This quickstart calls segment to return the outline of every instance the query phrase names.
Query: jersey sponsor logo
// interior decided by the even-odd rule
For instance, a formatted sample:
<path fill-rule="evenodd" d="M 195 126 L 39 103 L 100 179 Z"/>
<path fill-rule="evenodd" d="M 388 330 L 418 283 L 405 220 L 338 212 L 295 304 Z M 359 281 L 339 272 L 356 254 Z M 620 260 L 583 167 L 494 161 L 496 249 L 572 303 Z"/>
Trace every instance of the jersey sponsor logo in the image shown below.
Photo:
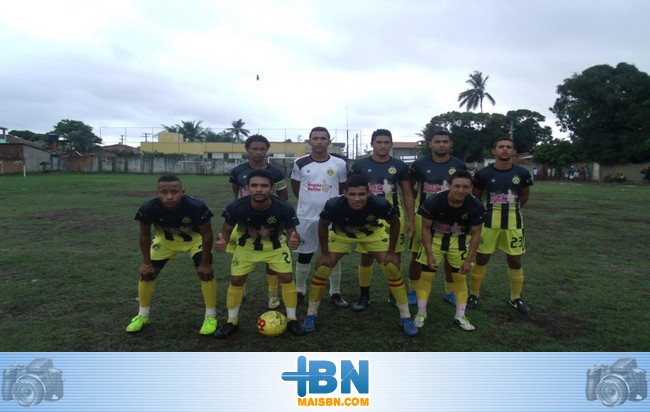
<path fill-rule="evenodd" d="M 334 168 L 329 167 L 326 172 L 329 176 L 333 176 L 335 173 L 333 169 Z"/>
<path fill-rule="evenodd" d="M 433 222 L 432 227 L 436 232 L 440 232 L 446 234 L 463 234 L 463 227 L 456 222 L 452 225 L 447 224 L 435 221 L 437 222 Z"/>
<path fill-rule="evenodd" d="M 382 194 L 384 192 L 383 189 L 383 184 L 370 184 L 369 186 L 370 192 L 371 194 L 378 195 Z"/>
<path fill-rule="evenodd" d="M 325 192 L 329 192 L 331 185 L 330 185 L 324 180 L 323 179 L 322 183 L 311 183 L 311 182 L 307 184 L 307 191 L 314 192 L 321 192 L 319 191 Z"/>
<path fill-rule="evenodd" d="M 245 188 L 241 188 L 240 191 L 240 197 L 248 196 L 251 193 Z"/>
<path fill-rule="evenodd" d="M 510 191 L 512 190 L 508 190 L 508 193 L 490 193 L 490 199 L 489 204 L 513 204 L 517 202 L 517 196 Z"/>
<path fill-rule="evenodd" d="M 424 193 L 426 193 L 435 194 L 443 191 L 448 189 L 448 186 L 446 180 L 442 185 L 440 184 L 433 184 L 426 182 L 424 182 L 423 189 Z"/>
<path fill-rule="evenodd" d="M 393 166 L 392 166 L 388 169 L 388 173 L 393 175 L 397 173 L 397 169 Z"/>

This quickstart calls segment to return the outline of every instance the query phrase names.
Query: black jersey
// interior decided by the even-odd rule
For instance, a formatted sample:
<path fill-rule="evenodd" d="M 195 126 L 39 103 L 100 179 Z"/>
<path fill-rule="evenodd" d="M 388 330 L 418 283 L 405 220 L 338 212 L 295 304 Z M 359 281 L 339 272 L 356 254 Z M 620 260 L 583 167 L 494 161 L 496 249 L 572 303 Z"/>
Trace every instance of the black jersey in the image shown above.
<path fill-rule="evenodd" d="M 434 162 L 431 156 L 426 156 L 415 160 L 410 167 L 410 171 L 417 184 L 417 191 L 416 208 L 423 204 L 427 197 L 449 189 L 450 176 L 459 170 L 467 170 L 465 163 L 461 160 L 455 157 L 451 156 L 447 162 L 441 163 Z"/>
<path fill-rule="evenodd" d="M 379 219 L 388 220 L 397 215 L 397 211 L 385 198 L 370 194 L 366 206 L 363 210 L 354 210 L 350 208 L 346 196 L 341 196 L 330 199 L 325 205 L 319 217 L 332 223 L 332 230 L 338 234 L 352 238 L 360 238 L 372 235 L 377 229 L 385 230 L 385 226 Z"/>
<path fill-rule="evenodd" d="M 419 207 L 418 214 L 424 218 L 433 221 L 431 229 L 432 238 L 435 243 L 441 244 L 441 250 L 449 250 L 450 239 L 455 236 L 458 237 L 459 250 L 466 250 L 467 238 L 471 233 L 471 227 L 483 224 L 485 211 L 484 207 L 478 199 L 471 195 L 467 196 L 463 205 L 459 207 L 452 207 L 448 202 L 449 191 L 445 191 L 425 199 L 427 200 Z"/>
<path fill-rule="evenodd" d="M 299 221 L 293 208 L 289 203 L 276 196 L 271 196 L 272 203 L 270 207 L 263 211 L 252 209 L 249 196 L 245 196 L 230 203 L 222 214 L 227 224 L 233 226 L 237 225 L 237 234 L 231 236 L 237 238 L 237 246 L 259 251 L 279 249 L 286 240 L 286 229 L 291 229 L 298 225 Z"/>
<path fill-rule="evenodd" d="M 137 220 L 144 224 L 153 224 L 157 235 L 163 236 L 167 240 L 172 241 L 187 242 L 192 241 L 192 235 L 199 233 L 199 226 L 210 221 L 213 214 L 208 208 L 206 204 L 201 200 L 188 195 L 184 195 L 181 200 L 181 206 L 179 210 L 173 211 L 166 210 L 159 198 L 154 198 L 142 204 L 135 216 L 135 220 Z"/>
<path fill-rule="evenodd" d="M 494 168 L 491 163 L 490 165 L 476 172 L 474 179 L 474 187 L 482 191 L 482 199 L 486 208 L 486 216 L 484 225 L 489 228 L 512 229 L 519 229 L 523 228 L 523 221 L 520 209 L 520 198 L 522 189 L 529 187 L 534 184 L 528 170 L 522 167 L 514 165 L 508 170 L 501 170 Z"/>
<path fill-rule="evenodd" d="M 247 161 L 246 163 L 241 164 L 232 169 L 229 181 L 231 184 L 235 184 L 239 186 L 239 197 L 247 196 L 249 194 L 247 187 L 248 175 L 254 170 Z M 277 167 L 268 163 L 264 170 L 266 170 L 271 173 L 276 192 L 287 188 L 287 186 L 284 173 Z"/>
<path fill-rule="evenodd" d="M 396 208 L 402 207 L 402 198 L 398 192 L 401 192 L 401 182 L 406 181 L 410 182 L 411 178 L 411 174 L 407 165 L 403 162 L 392 157 L 387 162 L 378 162 L 372 159 L 372 157 L 368 157 L 354 163 L 351 168 L 351 173 L 364 175 L 368 177 L 369 183 L 370 193 L 385 198 Z"/>

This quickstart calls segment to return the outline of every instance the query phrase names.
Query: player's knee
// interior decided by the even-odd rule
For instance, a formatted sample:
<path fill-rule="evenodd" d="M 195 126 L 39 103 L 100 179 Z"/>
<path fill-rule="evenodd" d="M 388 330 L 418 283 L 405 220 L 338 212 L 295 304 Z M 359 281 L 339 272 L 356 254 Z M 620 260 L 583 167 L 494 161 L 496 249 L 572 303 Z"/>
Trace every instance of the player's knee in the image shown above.
<path fill-rule="evenodd" d="M 311 263 L 312 258 L 314 254 L 315 253 L 299 253 L 298 257 L 297 262 L 303 264 L 307 264 Z"/>
<path fill-rule="evenodd" d="M 205 274 L 201 273 L 198 273 L 198 278 L 199 276 L 200 281 L 210 281 L 214 279 L 214 274 L 212 273 Z"/>
<path fill-rule="evenodd" d="M 487 265 L 490 259 L 490 255 L 488 255 L 477 253 L 476 258 L 476 264 L 484 266 L 485 265 Z"/>
<path fill-rule="evenodd" d="M 159 272 L 155 272 L 142 274 L 141 272 L 140 277 L 142 282 L 152 281 L 156 280 L 157 277 Z"/>

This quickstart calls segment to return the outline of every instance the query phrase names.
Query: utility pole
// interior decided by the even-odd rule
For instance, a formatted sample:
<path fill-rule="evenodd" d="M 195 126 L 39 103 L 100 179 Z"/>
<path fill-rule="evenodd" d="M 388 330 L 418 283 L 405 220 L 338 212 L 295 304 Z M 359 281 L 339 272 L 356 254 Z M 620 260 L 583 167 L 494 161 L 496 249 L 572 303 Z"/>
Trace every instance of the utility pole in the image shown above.
<path fill-rule="evenodd" d="M 350 159 L 350 155 L 349 136 L 349 131 L 348 114 L 348 110 L 346 105 L 346 156 L 349 160 Z"/>

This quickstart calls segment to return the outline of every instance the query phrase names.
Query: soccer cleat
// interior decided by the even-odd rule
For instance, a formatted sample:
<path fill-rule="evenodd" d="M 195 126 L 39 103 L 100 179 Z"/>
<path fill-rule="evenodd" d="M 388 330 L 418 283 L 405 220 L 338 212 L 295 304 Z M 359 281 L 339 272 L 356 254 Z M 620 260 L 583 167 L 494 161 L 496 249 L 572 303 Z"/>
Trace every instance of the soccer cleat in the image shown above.
<path fill-rule="evenodd" d="M 331 301 L 333 305 L 339 308 L 346 308 L 349 306 L 348 302 L 343 299 L 340 293 L 335 293 L 331 295 Z"/>
<path fill-rule="evenodd" d="M 200 330 L 200 334 L 203 335 L 211 335 L 215 333 L 217 326 L 217 319 L 210 317 L 206 317 L 208 318 L 205 318 L 202 326 Z"/>
<path fill-rule="evenodd" d="M 305 301 L 305 294 L 301 292 L 297 292 L 297 303 L 300 304 Z"/>
<path fill-rule="evenodd" d="M 466 309 L 473 309 L 477 307 L 479 302 L 479 297 L 477 297 L 476 295 L 470 294 L 467 301 Z"/>
<path fill-rule="evenodd" d="M 316 326 L 317 322 L 318 319 L 316 315 L 307 315 L 304 320 L 303 325 L 302 327 L 305 332 L 311 332 L 316 330 Z"/>
<path fill-rule="evenodd" d="M 419 330 L 415 324 L 415 323 L 412 318 L 408 317 L 409 318 L 401 318 L 399 322 L 399 324 L 402 328 L 403 332 L 408 336 L 416 336 L 419 332 Z"/>
<path fill-rule="evenodd" d="M 454 308 L 456 305 L 456 300 L 455 295 L 453 291 L 446 293 L 443 296 L 443 300 L 448 303 L 451 304 Z"/>
<path fill-rule="evenodd" d="M 274 309 L 280 306 L 281 303 L 279 297 L 275 295 L 270 295 L 268 301 L 268 309 Z"/>
<path fill-rule="evenodd" d="M 234 324 L 229 322 L 224 325 L 222 323 L 222 326 L 215 332 L 214 337 L 218 339 L 223 339 L 228 337 L 238 331 L 239 327 L 237 324 Z"/>
<path fill-rule="evenodd" d="M 454 320 L 455 324 L 459 326 L 462 329 L 466 331 L 471 331 L 475 330 L 475 327 L 471 324 L 469 319 L 465 316 L 461 317 L 463 318 L 458 318 Z"/>
<path fill-rule="evenodd" d="M 294 319 L 290 320 L 289 321 L 287 327 L 288 330 L 295 336 L 304 336 L 306 332 L 305 331 L 298 321 Z"/>
<path fill-rule="evenodd" d="M 394 297 L 390 291 L 389 290 L 388 299 L 389 304 L 393 306 L 393 307 L 397 307 L 397 303 Z"/>
<path fill-rule="evenodd" d="M 358 312 L 362 311 L 366 309 L 370 303 L 370 296 L 368 295 L 361 295 L 357 302 L 352 305 L 352 310 L 356 312 Z"/>
<path fill-rule="evenodd" d="M 521 298 L 517 298 L 519 299 L 515 299 L 508 302 L 510 306 L 511 306 L 521 313 L 525 315 L 529 315 L 532 313 L 532 309 L 526 304 L 525 304 Z"/>
<path fill-rule="evenodd" d="M 145 317 L 140 315 L 135 316 L 137 317 L 132 318 L 131 323 L 127 326 L 126 331 L 130 333 L 134 333 L 139 331 L 150 322 L 149 317 Z"/>
<path fill-rule="evenodd" d="M 416 306 L 417 304 L 417 298 L 416 291 L 411 291 L 407 293 L 408 303 L 411 306 Z"/>
<path fill-rule="evenodd" d="M 415 325 L 417 328 L 421 328 L 424 326 L 426 318 L 427 317 L 426 314 L 421 314 L 419 313 L 415 315 L 414 321 Z"/>

